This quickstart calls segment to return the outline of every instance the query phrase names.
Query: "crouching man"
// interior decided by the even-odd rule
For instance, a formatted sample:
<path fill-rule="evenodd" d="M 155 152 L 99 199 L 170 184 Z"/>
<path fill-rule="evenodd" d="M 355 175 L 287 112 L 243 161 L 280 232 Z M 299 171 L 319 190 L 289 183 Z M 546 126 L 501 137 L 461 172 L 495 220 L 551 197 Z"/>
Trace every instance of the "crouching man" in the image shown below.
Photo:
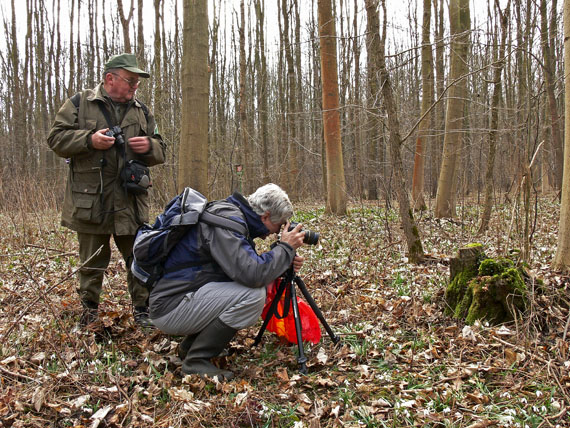
<path fill-rule="evenodd" d="M 182 373 L 215 376 L 228 380 L 234 377 L 232 371 L 219 369 L 209 360 L 221 353 L 232 339 L 237 331 L 255 324 L 261 314 L 266 298 L 266 286 L 281 275 L 292 265 L 296 271 L 303 265 L 303 258 L 296 255 L 296 249 L 303 245 L 304 233 L 300 224 L 288 232 L 288 221 L 293 213 L 293 207 L 286 193 L 276 184 L 268 184 L 259 188 L 247 198 L 236 192 L 225 200 L 216 202 L 207 210 L 214 214 L 231 218 L 244 225 L 247 232 L 243 235 L 227 229 L 200 222 L 186 234 L 170 253 L 164 267 L 165 274 L 156 284 L 150 296 L 150 316 L 154 325 L 167 334 L 186 336 L 179 346 L 178 353 L 183 362 Z M 271 234 L 279 232 L 287 222 L 280 239 L 270 251 L 258 255 L 253 239 L 258 237 L 264 239 Z"/>

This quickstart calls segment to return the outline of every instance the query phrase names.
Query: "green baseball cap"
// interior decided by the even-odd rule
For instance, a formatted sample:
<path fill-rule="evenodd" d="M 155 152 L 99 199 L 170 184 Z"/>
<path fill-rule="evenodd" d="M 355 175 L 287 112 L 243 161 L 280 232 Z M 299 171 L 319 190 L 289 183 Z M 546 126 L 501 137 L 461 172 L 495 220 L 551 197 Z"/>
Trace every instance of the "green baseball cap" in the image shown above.
<path fill-rule="evenodd" d="M 138 74 L 140 77 L 147 78 L 151 77 L 149 73 L 138 68 L 137 60 L 135 54 L 124 53 L 118 55 L 112 56 L 105 65 L 105 71 L 111 69 L 121 68 L 131 72 Z"/>

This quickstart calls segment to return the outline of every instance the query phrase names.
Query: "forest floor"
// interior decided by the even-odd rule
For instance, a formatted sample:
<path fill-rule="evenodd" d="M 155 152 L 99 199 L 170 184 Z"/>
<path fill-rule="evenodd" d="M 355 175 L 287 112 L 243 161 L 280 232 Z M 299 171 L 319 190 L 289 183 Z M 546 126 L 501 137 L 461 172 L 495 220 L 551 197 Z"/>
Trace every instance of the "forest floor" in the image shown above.
<path fill-rule="evenodd" d="M 305 344 L 308 375 L 299 374 L 296 347 L 283 345 L 273 333 L 266 332 L 259 347 L 250 347 L 261 324 L 239 332 L 231 344 L 231 354 L 216 363 L 235 371 L 236 379 L 226 382 L 192 376 L 181 378 L 176 346 L 180 338 L 134 328 L 126 286 L 124 265 L 115 252 L 106 274 L 100 311 L 102 324 L 97 331 L 85 332 L 77 327 L 81 309 L 77 298 L 75 272 L 79 266 L 75 234 L 60 227 L 56 211 L 0 213 L 0 360 L 0 427 L 220 427 L 407 427 L 569 427 L 570 421 L 569 278 L 549 269 L 557 244 L 559 204 L 546 199 L 538 202 L 538 215 L 532 216 L 530 272 L 545 283 L 543 289 L 529 295 L 530 306 L 520 321 L 493 327 L 481 322 L 471 326 L 444 314 L 444 292 L 449 276 L 449 261 L 462 246 L 480 241 L 489 256 L 505 255 L 511 249 L 523 247 L 524 216 L 518 207 L 497 206 L 488 234 L 476 238 L 480 208 L 463 203 L 455 220 L 439 220 L 426 213 L 416 216 L 428 261 L 417 265 L 408 263 L 396 211 L 381 204 L 352 204 L 348 217 L 328 217 L 318 205 L 298 204 L 296 219 L 321 236 L 319 244 L 300 249 L 307 261 L 300 274 L 340 341 L 335 346 L 324 330 L 319 344 Z"/>

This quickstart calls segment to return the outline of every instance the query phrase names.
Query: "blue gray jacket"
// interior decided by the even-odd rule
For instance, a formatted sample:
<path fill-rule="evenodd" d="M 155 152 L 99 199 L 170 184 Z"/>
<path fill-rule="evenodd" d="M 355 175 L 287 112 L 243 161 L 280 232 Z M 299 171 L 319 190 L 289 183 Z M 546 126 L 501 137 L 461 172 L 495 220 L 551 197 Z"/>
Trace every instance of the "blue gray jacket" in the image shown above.
<path fill-rule="evenodd" d="M 199 222 L 197 227 L 192 227 L 170 253 L 164 265 L 166 273 L 155 285 L 150 296 L 150 318 L 159 318 L 177 307 L 187 293 L 195 291 L 209 282 L 224 282 L 235 281 L 252 288 L 264 287 L 286 271 L 293 261 L 296 251 L 288 244 L 279 241 L 270 251 L 261 254 L 257 253 L 253 239 L 267 235 L 268 230 L 243 196 L 236 192 L 226 200 L 214 202 L 208 210 L 216 214 L 232 218 L 246 226 L 249 237 L 220 227 L 212 226 Z M 192 264 L 197 261 L 203 261 L 198 265 L 168 272 L 170 267 Z"/>

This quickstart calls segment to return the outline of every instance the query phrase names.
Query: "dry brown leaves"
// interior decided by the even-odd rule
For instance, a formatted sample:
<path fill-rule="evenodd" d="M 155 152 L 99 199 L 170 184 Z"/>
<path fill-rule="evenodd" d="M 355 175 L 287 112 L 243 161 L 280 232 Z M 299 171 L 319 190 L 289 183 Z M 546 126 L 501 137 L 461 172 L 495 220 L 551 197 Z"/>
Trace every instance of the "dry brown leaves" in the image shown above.
<path fill-rule="evenodd" d="M 105 279 L 100 325 L 88 333 L 76 328 L 80 310 L 75 294 L 74 272 L 78 267 L 74 235 L 59 228 L 56 214 L 1 219 L 4 233 L 0 240 L 1 297 L 0 330 L 0 426 L 15 427 L 73 426 L 78 427 L 286 426 L 303 427 L 364 426 L 460 426 L 472 428 L 494 426 L 546 427 L 567 426 L 570 401 L 570 360 L 568 335 L 568 278 L 550 271 L 548 266 L 554 247 L 556 214 L 542 216 L 535 235 L 532 273 L 545 281 L 543 292 L 533 295 L 531 308 L 525 318 L 499 328 L 479 324 L 468 326 L 443 315 L 443 287 L 448 275 L 447 259 L 458 246 L 472 242 L 476 219 L 448 222 L 425 217 L 419 220 L 426 250 L 432 255 L 424 265 L 409 265 L 394 217 L 375 206 L 354 206 L 350 217 L 337 219 L 318 214 L 314 220 L 299 219 L 322 236 L 319 246 L 302 249 L 307 261 L 301 275 L 341 342 L 335 346 L 325 332 L 319 345 L 306 347 L 308 375 L 299 374 L 296 348 L 282 345 L 272 334 L 265 333 L 261 346 L 251 348 L 259 325 L 238 333 L 228 357 L 218 359 L 217 364 L 234 370 L 237 378 L 230 382 L 180 375 L 180 362 L 175 355 L 177 338 L 136 330 L 131 317 L 123 263 L 114 257 Z M 489 254 L 500 253 L 506 238 L 500 234 L 501 211 L 491 232 L 483 241 Z"/>

